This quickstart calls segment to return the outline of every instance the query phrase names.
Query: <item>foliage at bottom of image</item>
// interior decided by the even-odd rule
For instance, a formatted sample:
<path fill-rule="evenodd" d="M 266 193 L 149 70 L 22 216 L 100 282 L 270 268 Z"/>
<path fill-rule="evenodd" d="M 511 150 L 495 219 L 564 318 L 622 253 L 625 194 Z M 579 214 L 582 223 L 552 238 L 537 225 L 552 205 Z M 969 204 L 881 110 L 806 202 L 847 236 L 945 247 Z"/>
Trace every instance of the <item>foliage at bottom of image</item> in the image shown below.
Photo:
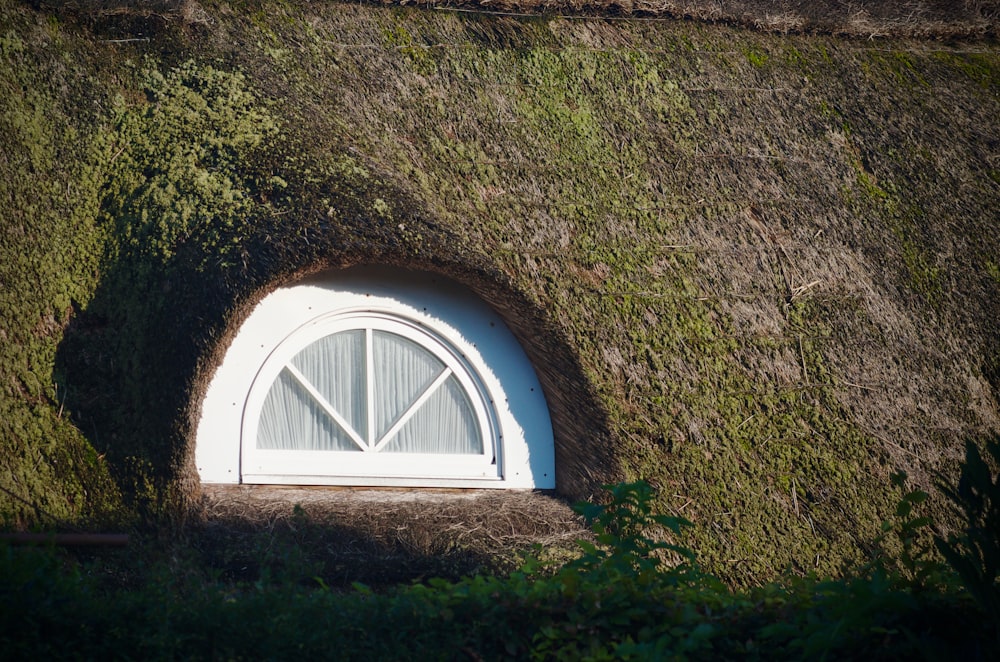
<path fill-rule="evenodd" d="M 0 655 L 5 659 L 71 658 L 200 659 L 610 659 L 994 659 L 1000 644 L 1000 476 L 1000 440 L 988 443 L 985 458 L 971 442 L 958 486 L 939 486 L 963 519 L 964 531 L 945 535 L 917 513 L 929 495 L 916 490 L 902 496 L 893 521 L 885 523 L 870 562 L 835 581 L 790 576 L 780 583 L 735 592 L 698 568 L 691 551 L 674 543 L 687 521 L 651 513 L 652 487 L 642 482 L 611 486 L 609 505 L 580 504 L 577 509 L 591 524 L 593 540 L 580 542 L 580 556 L 555 568 L 529 557 L 520 571 L 505 577 L 477 576 L 456 581 L 436 580 L 377 592 L 360 584 L 347 591 L 329 589 L 318 577 L 310 586 L 275 579 L 233 584 L 168 565 L 148 569 L 138 581 L 110 582 L 90 562 L 61 556 L 53 550 L 0 548 Z"/>

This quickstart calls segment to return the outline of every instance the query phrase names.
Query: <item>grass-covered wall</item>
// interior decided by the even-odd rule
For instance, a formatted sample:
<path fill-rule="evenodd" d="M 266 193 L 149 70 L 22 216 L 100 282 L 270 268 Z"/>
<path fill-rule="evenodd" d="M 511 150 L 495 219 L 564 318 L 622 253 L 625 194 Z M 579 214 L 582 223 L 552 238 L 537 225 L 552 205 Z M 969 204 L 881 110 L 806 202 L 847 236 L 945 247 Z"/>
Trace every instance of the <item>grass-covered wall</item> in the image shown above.
<path fill-rule="evenodd" d="M 926 484 L 932 471 L 953 471 L 966 437 L 1000 429 L 1000 49 L 995 41 L 872 40 L 820 35 L 779 35 L 693 21 L 511 16 L 332 3 L 182 2 L 186 12 L 143 11 L 140 3 L 100 3 L 57 9 L 4 2 L 0 14 L 0 510 L 8 527 L 112 517 L 136 499 L 170 511 L 198 492 L 191 445 L 201 393 L 229 338 L 256 298 L 295 275 L 323 267 L 376 262 L 440 271 L 471 286 L 501 311 L 537 365 L 556 424 L 560 492 L 574 498 L 592 494 L 603 480 L 645 478 L 659 488 L 659 507 L 696 523 L 691 543 L 705 566 L 739 583 L 762 580 L 787 567 L 828 572 L 859 556 L 896 503 L 888 476 L 899 468 Z"/>

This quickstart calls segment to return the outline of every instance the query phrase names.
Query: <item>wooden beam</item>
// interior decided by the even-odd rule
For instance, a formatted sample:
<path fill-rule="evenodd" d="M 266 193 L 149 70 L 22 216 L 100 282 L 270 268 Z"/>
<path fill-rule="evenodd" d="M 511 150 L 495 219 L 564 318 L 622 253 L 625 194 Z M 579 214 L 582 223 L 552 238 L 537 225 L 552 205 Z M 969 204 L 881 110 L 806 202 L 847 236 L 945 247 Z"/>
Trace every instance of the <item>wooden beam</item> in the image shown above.
<path fill-rule="evenodd" d="M 128 534 L 73 533 L 5 533 L 0 535 L 0 541 L 8 542 L 15 545 L 44 545 L 48 544 L 73 547 L 88 546 L 101 546 L 122 547 L 127 545 L 129 540 Z"/>

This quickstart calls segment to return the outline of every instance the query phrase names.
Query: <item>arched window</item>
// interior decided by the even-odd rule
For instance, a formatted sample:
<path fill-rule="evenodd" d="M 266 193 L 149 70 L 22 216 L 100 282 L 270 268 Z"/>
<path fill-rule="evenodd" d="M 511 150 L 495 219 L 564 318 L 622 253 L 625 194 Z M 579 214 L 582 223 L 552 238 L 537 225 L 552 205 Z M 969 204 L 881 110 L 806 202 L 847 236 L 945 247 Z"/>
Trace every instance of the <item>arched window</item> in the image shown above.
<path fill-rule="evenodd" d="M 462 354 L 428 328 L 397 314 L 368 310 L 326 314 L 310 322 L 279 345 L 264 364 L 249 393 L 244 421 L 242 461 L 244 479 L 271 474 L 307 475 L 323 465 L 326 476 L 337 473 L 371 477 L 404 476 L 434 478 L 496 478 L 499 474 L 499 436 L 488 393 Z"/>
<path fill-rule="evenodd" d="M 197 434 L 196 463 L 204 482 L 484 487 L 554 487 L 552 435 L 544 396 L 524 353 L 498 316 L 469 291 L 438 276 L 376 269 L 359 269 L 311 278 L 272 293 L 256 307 L 237 334 L 208 389 Z"/>

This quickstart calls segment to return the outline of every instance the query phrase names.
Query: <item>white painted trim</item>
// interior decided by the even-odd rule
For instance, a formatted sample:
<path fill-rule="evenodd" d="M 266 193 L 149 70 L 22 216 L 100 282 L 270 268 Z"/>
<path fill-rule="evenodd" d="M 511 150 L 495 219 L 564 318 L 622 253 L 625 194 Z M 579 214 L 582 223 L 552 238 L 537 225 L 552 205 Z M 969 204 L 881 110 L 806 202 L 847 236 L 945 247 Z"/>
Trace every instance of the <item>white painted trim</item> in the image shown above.
<path fill-rule="evenodd" d="M 555 480 L 551 424 L 541 388 L 527 358 L 500 318 L 475 295 L 451 281 L 430 275 L 403 271 L 365 268 L 315 276 L 269 294 L 257 305 L 236 335 L 209 386 L 196 436 L 196 463 L 202 482 L 235 484 L 241 482 L 292 484 L 458 487 L 554 488 Z M 325 335 L 332 318 L 360 314 L 406 320 L 421 331 L 437 337 L 467 369 L 453 370 L 465 389 L 478 389 L 491 413 L 479 423 L 490 429 L 497 453 L 495 466 L 491 452 L 484 453 L 485 462 L 472 474 L 455 466 L 457 456 L 405 454 L 351 453 L 341 452 L 337 455 L 381 456 L 384 466 L 377 475 L 357 476 L 356 471 L 374 471 L 365 466 L 330 468 L 328 461 L 287 466 L 284 460 L 266 457 L 272 451 L 249 458 L 251 464 L 240 465 L 241 433 L 253 407 L 259 409 L 253 384 L 275 363 L 268 360 L 294 335 L 298 347 L 302 338 Z"/>
<path fill-rule="evenodd" d="M 346 307 L 313 318 L 291 333 L 268 355 L 256 376 L 247 397 L 242 422 L 241 462 L 243 482 L 253 482 L 252 475 L 258 473 L 287 475 L 301 479 L 335 474 L 380 477 L 402 476 L 414 478 L 422 475 L 439 478 L 496 478 L 500 473 L 500 463 L 494 461 L 498 444 L 498 426 L 490 412 L 490 396 L 467 360 L 429 327 L 410 321 L 384 309 Z M 386 453 L 376 453 L 373 421 L 364 440 L 338 415 L 334 417 L 362 451 L 316 451 L 260 449 L 251 441 L 257 439 L 260 412 L 273 384 L 283 370 L 294 370 L 291 361 L 302 349 L 331 334 L 364 329 L 368 351 L 366 369 L 368 377 L 372 374 L 371 355 L 373 331 L 383 331 L 403 337 L 430 352 L 444 365 L 448 376 L 454 375 L 471 401 L 482 440 L 482 450 L 479 454 L 445 455 Z M 370 380 L 366 378 L 366 389 L 370 389 Z M 322 400 L 322 396 L 314 392 L 313 397 Z"/>

